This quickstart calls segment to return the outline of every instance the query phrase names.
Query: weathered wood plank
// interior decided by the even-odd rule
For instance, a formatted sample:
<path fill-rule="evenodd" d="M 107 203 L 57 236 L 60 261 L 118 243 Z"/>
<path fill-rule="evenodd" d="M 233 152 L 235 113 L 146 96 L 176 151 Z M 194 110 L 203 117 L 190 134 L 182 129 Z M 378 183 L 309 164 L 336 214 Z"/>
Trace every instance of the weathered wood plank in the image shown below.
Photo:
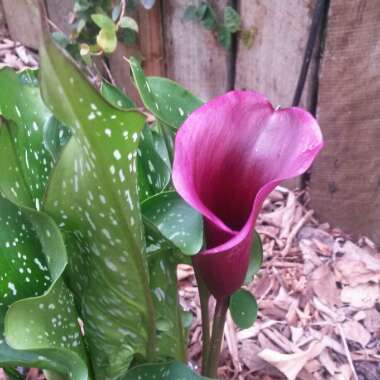
<path fill-rule="evenodd" d="M 3 6 L 1 0 L 0 3 L 0 37 L 5 37 L 7 36 L 6 21 Z"/>
<path fill-rule="evenodd" d="M 186 8 L 191 2 L 184 0 L 165 0 L 163 4 L 165 43 L 167 75 L 180 83 L 198 96 L 206 100 L 215 96 L 220 95 L 227 90 L 227 60 L 228 54 L 217 42 L 211 32 L 207 30 L 201 25 L 195 22 L 187 22 L 183 21 L 183 15 Z M 226 0 L 215 1 L 209 1 L 217 10 L 221 11 L 227 4 Z"/>
<path fill-rule="evenodd" d="M 157 1 L 152 9 L 147 10 L 142 7 L 139 8 L 138 16 L 139 32 L 139 46 L 143 60 L 144 70 L 147 75 L 161 76 L 165 76 L 165 66 L 164 49 L 162 25 L 161 6 L 160 1 Z"/>
<path fill-rule="evenodd" d="M 319 108 L 318 115 L 327 144 L 312 171 L 311 188 L 312 204 L 321 218 L 354 234 L 367 234 L 380 245 L 380 156 L 379 152 L 380 136 L 380 47 L 378 40 L 380 33 L 380 9 L 378 0 L 361 0 L 355 1 L 335 0 L 331 2 L 327 30 L 326 47 L 322 63 L 319 92 Z"/>
<path fill-rule="evenodd" d="M 290 106 L 291 104 L 301 66 L 312 17 L 312 13 L 315 0 L 291 0 L 287 1 L 269 0 L 264 1 L 258 0 L 240 0 L 240 11 L 243 27 L 248 29 L 254 26 L 257 30 L 252 47 L 248 49 L 239 40 L 238 48 L 236 74 L 236 88 L 254 89 L 265 94 L 274 105 Z M 306 87 L 305 92 L 309 93 Z"/>
<path fill-rule="evenodd" d="M 66 34 L 69 34 L 70 30 L 69 18 L 71 13 L 73 12 L 74 0 L 45 0 L 49 17 L 54 24 L 62 31 Z"/>
<path fill-rule="evenodd" d="M 39 19 L 37 11 L 36 3 L 30 0 L 2 0 L 3 7 L 10 35 L 13 40 L 18 41 L 27 46 L 36 49 L 38 48 L 39 34 Z"/>
<path fill-rule="evenodd" d="M 266 95 L 274 105 L 290 106 L 296 88 L 298 76 L 301 69 L 304 52 L 309 32 L 315 0 L 291 0 L 287 1 L 269 0 L 239 0 L 239 11 L 241 15 L 243 28 L 248 29 L 255 27 L 257 31 L 254 38 L 253 46 L 248 50 L 239 38 L 238 45 L 235 87 L 239 89 L 248 89 L 258 91 Z M 300 106 L 309 107 L 311 100 L 313 71 L 315 67 L 312 62 Z M 300 186 L 300 177 L 286 182 L 287 187 L 294 188 Z"/>
<path fill-rule="evenodd" d="M 116 84 L 120 87 L 139 105 L 142 105 L 137 92 L 131 80 L 129 67 L 124 58 L 133 55 L 141 57 L 143 66 L 146 74 L 151 75 L 165 76 L 164 50 L 160 3 L 158 0 L 152 9 L 148 10 L 140 6 L 134 15 L 130 15 L 138 20 L 139 28 L 138 40 L 136 45 L 132 47 L 128 47 L 119 42 L 116 52 L 112 54 L 109 60 L 111 72 L 115 80 Z"/>

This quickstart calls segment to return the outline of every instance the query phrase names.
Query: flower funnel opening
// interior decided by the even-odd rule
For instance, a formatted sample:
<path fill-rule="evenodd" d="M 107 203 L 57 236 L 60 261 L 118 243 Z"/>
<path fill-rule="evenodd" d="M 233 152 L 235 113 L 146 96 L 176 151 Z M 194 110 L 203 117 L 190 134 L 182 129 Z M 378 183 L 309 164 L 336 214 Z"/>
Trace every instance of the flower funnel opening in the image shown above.
<path fill-rule="evenodd" d="M 196 256 L 193 261 L 212 294 L 217 298 L 222 298 L 231 294 L 242 285 L 248 266 L 255 222 L 263 202 L 270 192 L 282 181 L 302 174 L 308 169 L 323 146 L 322 134 L 316 120 L 307 112 L 299 108 L 274 109 L 268 100 L 258 93 L 249 91 L 232 91 L 211 101 L 194 111 L 179 129 L 176 137 L 173 170 L 173 182 L 178 192 L 186 202 L 204 216 L 206 249 Z"/>

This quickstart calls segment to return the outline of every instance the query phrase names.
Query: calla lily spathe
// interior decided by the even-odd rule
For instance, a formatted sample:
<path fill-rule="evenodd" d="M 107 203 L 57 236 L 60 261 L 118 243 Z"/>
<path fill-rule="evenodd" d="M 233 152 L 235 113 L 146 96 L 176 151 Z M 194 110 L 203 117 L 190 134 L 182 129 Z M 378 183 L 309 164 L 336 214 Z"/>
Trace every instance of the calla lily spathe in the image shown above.
<path fill-rule="evenodd" d="M 307 112 L 299 108 L 275 109 L 265 97 L 255 92 L 245 91 L 232 91 L 209 102 L 194 111 L 179 129 L 176 137 L 173 170 L 173 179 L 175 187 L 184 200 L 204 216 L 206 249 L 193 258 L 194 263 L 212 294 L 219 299 L 230 295 L 242 285 L 248 266 L 254 226 L 263 202 L 268 195 L 281 181 L 305 173 L 323 146 L 322 134 L 316 120 Z"/>

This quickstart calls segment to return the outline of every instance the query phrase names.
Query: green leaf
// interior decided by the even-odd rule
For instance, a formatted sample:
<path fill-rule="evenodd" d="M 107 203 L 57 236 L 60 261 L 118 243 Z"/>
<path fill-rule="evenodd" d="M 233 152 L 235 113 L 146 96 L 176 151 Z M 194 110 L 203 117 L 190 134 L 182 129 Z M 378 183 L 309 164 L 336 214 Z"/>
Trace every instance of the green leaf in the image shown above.
<path fill-rule="evenodd" d="M 140 199 L 142 201 L 155 194 L 164 190 L 170 182 L 171 174 L 170 164 L 168 154 L 163 137 L 146 125 L 142 132 L 138 152 L 137 168 L 138 174 L 138 187 Z M 112 105 L 125 109 L 134 107 L 133 102 L 120 90 L 116 87 L 104 81 L 101 86 L 101 92 L 104 98 L 109 101 Z"/>
<path fill-rule="evenodd" d="M 249 265 L 245 279 L 244 283 L 245 285 L 249 285 L 253 280 L 254 276 L 259 270 L 262 264 L 263 260 L 263 250 L 261 240 L 259 235 L 255 230 L 254 232 L 254 236 L 251 249 L 251 253 Z"/>
<path fill-rule="evenodd" d="M 148 261 L 150 276 L 150 287 L 152 291 L 156 314 L 157 338 L 157 345 L 156 352 L 161 357 L 174 358 L 186 362 L 186 346 L 181 317 L 181 311 L 177 299 L 176 265 L 171 252 L 172 247 L 168 246 L 166 250 L 162 250 L 153 255 L 148 255 Z M 137 167 L 138 175 L 140 200 L 160 192 L 168 185 L 171 175 L 167 150 L 162 137 L 149 127 L 145 125 L 141 135 L 141 139 L 139 145 Z M 102 86 L 101 93 L 112 104 L 118 106 L 126 105 L 129 109 L 132 101 L 118 89 L 110 84 L 106 87 Z M 157 239 L 161 239 L 160 233 Z"/>
<path fill-rule="evenodd" d="M 41 99 L 37 78 L 37 70 L 26 70 L 17 74 L 13 70 L 6 68 L 0 70 L 0 87 L 7 91 L 0 91 L 0 114 L 8 121 L 0 127 L 1 148 L 0 153 L 0 162 L 1 178 L 0 189 L 7 198 L 17 203 L 31 207 L 40 208 L 50 173 L 53 167 L 53 158 L 49 149 L 44 143 L 45 132 L 48 128 L 47 125 L 53 116 Z"/>
<path fill-rule="evenodd" d="M 116 26 L 112 19 L 107 16 L 108 15 L 100 14 L 93 14 L 92 16 L 91 14 L 91 18 L 96 25 L 101 29 L 111 32 L 113 32 L 116 30 Z"/>
<path fill-rule="evenodd" d="M 242 329 L 250 328 L 256 320 L 257 316 L 258 307 L 257 302 L 254 296 L 248 291 L 244 289 L 240 289 L 231 296 L 229 309 L 231 313 L 232 318 L 236 325 Z"/>
<path fill-rule="evenodd" d="M 125 16 L 120 21 L 119 25 L 121 28 L 125 28 L 138 32 L 139 28 L 137 23 L 133 18 Z"/>
<path fill-rule="evenodd" d="M 58 289 L 61 296 L 61 304 L 55 304 L 56 300 L 48 302 L 56 308 L 50 314 L 59 312 L 63 316 L 66 311 L 61 309 L 64 302 L 73 307 L 72 297 L 59 278 L 66 264 L 66 255 L 60 234 L 51 220 L 29 209 L 21 210 L 0 196 L 0 219 L 5 220 L 0 231 L 0 249 L 5 251 L 6 255 L 0 255 L 0 314 L 1 336 L 3 331 L 4 314 L 9 307 L 17 312 L 8 321 L 6 327 L 9 334 L 8 341 L 23 351 L 11 349 L 0 336 L 0 364 L 35 366 L 53 369 L 63 373 L 73 372 L 80 375 L 83 379 L 87 378 L 87 367 L 75 352 L 59 352 L 64 345 L 60 340 L 62 331 L 47 325 L 38 312 L 34 313 L 37 328 L 46 327 L 46 331 L 55 341 L 46 341 L 41 345 L 37 346 L 38 337 L 35 330 L 30 327 L 30 310 L 17 311 L 19 306 L 24 307 L 26 300 L 19 301 L 12 305 L 14 301 L 33 296 L 40 296 L 41 302 Z M 12 201 L 24 206 L 40 208 L 47 181 L 54 159 L 45 144 L 45 132 L 49 130 L 52 114 L 42 102 L 37 84 L 37 72 L 29 70 L 17 74 L 7 68 L 0 71 L 0 82 L 7 90 L 7 97 L 0 93 L 0 107 L 2 115 L 9 120 L 0 126 L 0 165 L 3 174 L 0 178 L 0 192 Z M 79 333 L 75 313 L 71 313 L 68 320 L 62 323 L 62 328 L 66 329 L 65 333 L 75 330 L 75 334 Z M 30 342 L 17 343 L 17 339 L 24 339 L 27 335 L 31 336 Z M 18 325 L 17 320 L 22 315 L 29 320 Z M 29 305 L 35 305 L 36 299 L 28 299 Z M 49 260 L 49 265 L 44 264 L 45 258 L 43 250 Z M 49 313 L 40 311 L 46 320 Z M 47 351 L 47 355 L 41 353 Z M 28 219 L 32 219 L 33 224 Z"/>
<path fill-rule="evenodd" d="M 181 311 L 178 299 L 177 287 L 176 264 L 173 259 L 172 253 L 169 249 L 148 256 L 148 261 L 150 273 L 150 286 L 152 291 L 156 314 L 157 338 L 157 351 L 160 357 L 172 358 L 186 363 L 186 351 L 185 331 L 182 325 Z"/>
<path fill-rule="evenodd" d="M 97 36 L 96 40 L 99 47 L 106 53 L 110 53 L 114 52 L 117 46 L 117 39 L 116 32 L 113 30 L 101 29 Z"/>
<path fill-rule="evenodd" d="M 231 48 L 232 44 L 232 36 L 230 31 L 229 31 L 224 27 L 220 27 L 219 29 L 218 27 L 217 34 L 218 42 L 222 45 L 224 49 L 228 50 Z"/>
<path fill-rule="evenodd" d="M 68 128 L 57 120 L 53 115 L 47 121 L 44 126 L 43 131 L 43 142 L 45 147 L 50 153 L 53 158 L 54 162 L 58 161 L 60 155 L 63 149 L 67 144 L 71 136 L 71 132 L 69 128 Z"/>
<path fill-rule="evenodd" d="M 168 161 L 168 166 L 172 166 L 173 159 L 174 153 L 174 141 L 176 133 L 176 130 L 157 120 L 156 124 L 160 132 L 160 134 L 163 138 L 163 140 L 162 138 L 163 146 L 165 146 L 165 151 L 167 155 Z"/>
<path fill-rule="evenodd" d="M 212 9 L 208 4 L 205 12 L 201 20 L 201 21 L 204 27 L 209 30 L 213 30 L 216 29 L 217 25 L 217 20 L 216 15 L 213 9 Z M 201 14 L 203 12 L 202 10 Z"/>
<path fill-rule="evenodd" d="M 185 120 L 192 111 L 201 106 L 203 102 L 188 91 L 175 82 L 165 78 L 155 77 L 146 77 L 137 59 L 132 56 L 129 61 L 136 87 L 145 106 L 154 116 L 165 124 L 175 129 L 177 129 Z"/>
<path fill-rule="evenodd" d="M 114 106 L 119 108 L 126 109 L 134 108 L 136 107 L 133 101 L 122 92 L 122 90 L 108 82 L 104 80 L 102 80 L 100 88 L 100 92 L 104 98 Z"/>
<path fill-rule="evenodd" d="M 201 21 L 205 18 L 210 7 L 208 3 L 204 1 L 201 3 L 196 10 L 196 15 L 198 20 Z"/>
<path fill-rule="evenodd" d="M 188 205 L 176 192 L 172 191 L 159 194 L 150 198 L 143 202 L 141 207 L 145 223 L 151 234 L 158 234 L 162 238 L 154 240 L 164 240 L 166 244 L 171 244 L 172 247 L 180 250 L 184 255 L 193 255 L 199 252 L 203 244 L 203 224 L 201 215 Z"/>
<path fill-rule="evenodd" d="M 73 136 L 63 152 L 51 178 L 44 208 L 65 232 L 65 238 L 69 254 L 69 263 L 66 275 L 85 323 L 87 339 L 97 378 L 119 379 L 125 374 L 134 356 L 138 354 L 148 358 L 155 354 L 155 327 L 153 301 L 149 287 L 149 279 L 144 247 L 143 231 L 137 191 L 137 150 L 140 134 L 145 120 L 142 114 L 136 111 L 124 111 L 113 107 L 93 88 L 76 67 L 54 44 L 45 33 L 43 46 L 40 50 L 41 64 L 41 87 L 44 99 L 60 121 L 72 129 Z"/>
<path fill-rule="evenodd" d="M 145 364 L 134 368 L 128 372 L 124 380 L 149 380 L 153 379 L 158 380 L 204 380 L 211 379 L 201 376 L 194 372 L 187 366 L 181 363 L 173 361 L 168 363 L 162 364 Z"/>
<path fill-rule="evenodd" d="M 1 270 L 0 281 L 0 366 L 17 365 L 32 366 L 56 371 L 66 375 L 68 379 L 83 380 L 89 379 L 85 354 L 72 295 L 63 282 L 61 276 L 67 262 L 63 240 L 54 222 L 47 216 L 32 210 L 18 207 L 0 196 L 0 222 L 2 226 L 0 233 L 0 266 Z"/>
<path fill-rule="evenodd" d="M 250 49 L 253 45 L 255 37 L 257 34 L 257 29 L 256 27 L 252 27 L 249 29 L 243 30 L 241 33 L 241 38 L 244 45 L 247 49 Z"/>
<path fill-rule="evenodd" d="M 171 177 L 171 169 L 167 161 L 168 157 L 167 151 L 158 151 L 158 145 L 162 150 L 162 144 L 164 144 L 163 137 L 151 129 L 147 126 L 145 126 L 142 133 L 138 153 L 138 167 L 137 169 L 139 178 L 138 182 L 139 186 L 139 192 L 140 200 L 142 201 L 154 195 L 163 191 L 169 184 Z M 164 153 L 164 157 L 160 155 Z"/>
<path fill-rule="evenodd" d="M 224 25 L 227 30 L 231 33 L 233 33 L 237 32 L 240 28 L 240 22 L 241 24 L 240 16 L 237 11 L 233 8 L 229 6 L 226 6 L 224 10 Z"/>
<path fill-rule="evenodd" d="M 138 34 L 134 31 L 130 29 L 122 29 L 120 32 L 123 42 L 128 46 L 132 46 L 136 45 L 137 41 L 137 38 Z"/>
<path fill-rule="evenodd" d="M 0 177 L 0 194 L 15 202 L 33 207 L 34 203 L 38 207 L 40 207 L 40 194 L 38 194 L 38 198 L 33 199 L 29 190 L 28 185 L 23 175 L 20 161 L 22 162 L 22 156 L 15 154 L 14 143 L 17 143 L 17 140 L 13 139 L 11 135 L 11 130 L 17 130 L 17 126 L 12 123 L 3 121 L 0 118 L 0 139 L 1 143 L 0 156 L 0 169 L 2 173 Z"/>

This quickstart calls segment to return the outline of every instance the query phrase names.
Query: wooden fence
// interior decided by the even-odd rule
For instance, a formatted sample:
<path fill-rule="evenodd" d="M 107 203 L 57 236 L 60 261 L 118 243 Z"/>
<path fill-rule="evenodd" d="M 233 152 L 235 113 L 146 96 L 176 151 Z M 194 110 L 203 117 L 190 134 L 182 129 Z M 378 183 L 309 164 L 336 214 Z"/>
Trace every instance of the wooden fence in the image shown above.
<path fill-rule="evenodd" d="M 325 136 L 326 146 L 310 173 L 310 185 L 312 205 L 321 219 L 343 228 L 355 235 L 366 234 L 380 244 L 380 42 L 380 0 L 330 0 L 329 9 L 323 35 L 319 42 L 323 49 L 323 55 L 318 48 L 313 56 L 301 104 L 305 107 L 315 110 Z M 142 9 L 137 12 L 140 29 L 139 49 L 144 59 L 145 70 L 152 75 L 165 75 L 179 82 L 203 99 L 208 99 L 234 88 L 245 89 L 254 89 L 267 95 L 273 104 L 287 106 L 291 104 L 301 66 L 316 0 L 238 0 L 233 2 L 239 10 L 244 28 L 256 27 L 253 46 L 248 50 L 238 38 L 236 49 L 231 54 L 220 47 L 211 33 L 198 24 L 182 20 L 185 8 L 199 0 L 160 0 L 150 12 Z M 31 47 L 36 48 L 35 19 L 25 0 L 2 0 L 3 11 L 12 37 Z M 127 67 L 122 57 L 134 52 L 121 45 L 109 60 L 111 71 L 118 84 L 130 93 L 132 88 Z M 50 19 L 63 30 L 68 30 L 68 15 L 74 0 L 46 0 Z M 210 0 L 217 11 L 221 13 L 230 0 Z M 302 179 L 295 179 L 288 186 L 302 185 Z"/>

